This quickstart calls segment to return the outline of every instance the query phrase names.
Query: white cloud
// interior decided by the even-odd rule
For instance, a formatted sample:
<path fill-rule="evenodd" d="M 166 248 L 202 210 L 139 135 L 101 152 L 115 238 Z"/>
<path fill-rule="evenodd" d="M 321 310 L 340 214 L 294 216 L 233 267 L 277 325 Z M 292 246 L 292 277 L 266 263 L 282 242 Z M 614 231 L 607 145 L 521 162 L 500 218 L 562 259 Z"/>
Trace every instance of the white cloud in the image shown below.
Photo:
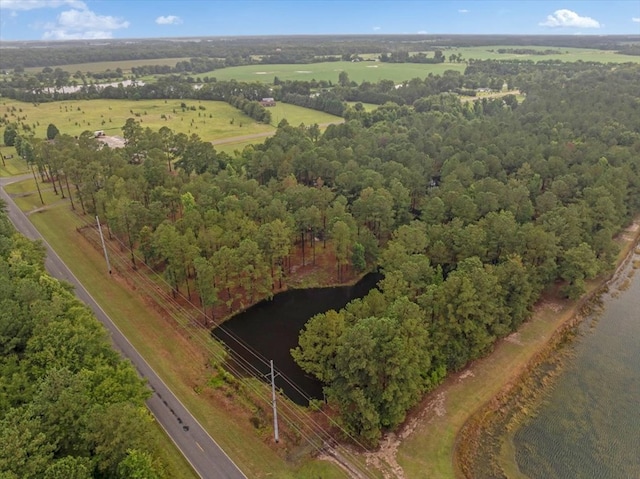
<path fill-rule="evenodd" d="M 374 26 L 372 29 L 375 31 L 377 31 L 381 30 L 381 27 L 379 26 Z"/>
<path fill-rule="evenodd" d="M 429 33 L 425 30 L 421 30 L 416 33 L 418 34 L 427 34 Z"/>
<path fill-rule="evenodd" d="M 20 10 L 24 11 L 45 8 L 56 8 L 64 6 L 68 6 L 75 8 L 85 9 L 86 5 L 83 1 L 77 0 L 0 0 L 0 9 L 13 10 Z"/>
<path fill-rule="evenodd" d="M 85 7 L 84 9 L 73 9 L 61 12 L 58 16 L 55 23 L 48 23 L 43 27 L 47 30 L 42 37 L 45 39 L 59 40 L 78 39 L 88 39 L 111 38 L 114 30 L 129 27 L 129 22 L 117 17 L 106 15 L 99 15 Z"/>
<path fill-rule="evenodd" d="M 590 17 L 584 17 L 568 9 L 556 10 L 552 15 L 548 15 L 546 21 L 539 23 L 540 26 L 551 27 L 567 27 L 590 28 L 600 28 L 601 24 L 596 20 Z"/>
<path fill-rule="evenodd" d="M 633 17 L 632 20 L 633 22 L 640 23 L 640 17 Z"/>
<path fill-rule="evenodd" d="M 465 14 L 469 12 L 469 10 L 467 9 L 459 9 L 458 12 L 462 14 Z"/>
<path fill-rule="evenodd" d="M 160 25 L 176 25 L 181 24 L 183 23 L 181 18 L 177 16 L 173 15 L 169 15 L 167 16 L 160 16 L 156 18 L 155 22 Z"/>

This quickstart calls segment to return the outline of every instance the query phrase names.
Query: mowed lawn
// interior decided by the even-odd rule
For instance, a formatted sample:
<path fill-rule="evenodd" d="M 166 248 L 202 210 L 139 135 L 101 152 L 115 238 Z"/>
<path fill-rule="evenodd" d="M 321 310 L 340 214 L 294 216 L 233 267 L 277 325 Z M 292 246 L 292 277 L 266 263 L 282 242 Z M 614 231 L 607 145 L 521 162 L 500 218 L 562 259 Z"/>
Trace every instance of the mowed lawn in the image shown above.
<path fill-rule="evenodd" d="M 360 83 L 364 81 L 375 82 L 382 80 L 392 80 L 398 83 L 415 78 L 424 78 L 431 73 L 440 75 L 447 70 L 463 71 L 467 65 L 460 63 L 424 64 L 405 63 L 401 64 L 384 63 L 371 61 L 353 62 L 344 62 L 327 62 L 307 64 L 287 64 L 255 65 L 232 67 L 217 70 L 193 76 L 195 78 L 214 77 L 218 80 L 258 81 L 272 84 L 276 76 L 281 80 L 323 80 L 337 83 L 340 72 L 344 71 L 348 73 L 350 80 Z"/>
<path fill-rule="evenodd" d="M 3 159 L 0 162 L 0 177 L 11 176 L 30 172 L 24 161 L 19 158 L 14 147 L 10 147 L 0 144 L 0 153 Z"/>
<path fill-rule="evenodd" d="M 204 140 L 214 141 L 221 139 L 273 132 L 279 121 L 286 119 L 292 125 L 335 122 L 342 120 L 335 116 L 313 110 L 292 105 L 279 104 L 271 109 L 273 119 L 271 125 L 258 123 L 240 111 L 225 102 L 217 101 L 177 100 L 102 100 L 66 101 L 34 104 L 5 99 L 0 102 L 0 114 L 10 122 L 18 122 L 28 124 L 35 133 L 35 137 L 44 138 L 49 124 L 54 124 L 61 133 L 75 136 L 87 131 L 103 130 L 109 136 L 122 135 L 122 128 L 128 118 L 133 118 L 141 123 L 142 127 L 148 127 L 155 131 L 166 125 L 176 133 L 197 134 Z M 186 103 L 187 109 L 181 108 L 181 103 Z"/>

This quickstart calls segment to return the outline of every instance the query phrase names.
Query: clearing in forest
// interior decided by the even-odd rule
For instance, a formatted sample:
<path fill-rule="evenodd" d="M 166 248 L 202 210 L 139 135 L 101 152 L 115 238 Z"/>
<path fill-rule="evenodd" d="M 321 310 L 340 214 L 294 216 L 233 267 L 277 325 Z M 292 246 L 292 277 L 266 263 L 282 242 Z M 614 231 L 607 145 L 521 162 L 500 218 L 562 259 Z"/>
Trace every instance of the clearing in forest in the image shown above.
<path fill-rule="evenodd" d="M 169 127 L 174 133 L 197 134 L 201 139 L 209 141 L 272 132 L 279 121 L 285 119 L 292 125 L 336 122 L 342 119 L 333 115 L 293 105 L 279 103 L 276 107 L 271 107 L 272 117 L 272 125 L 259 123 L 227 103 L 222 101 L 178 100 L 72 100 L 44 103 L 29 103 L 3 99 L 0 103 L 0 114 L 10 123 L 24 124 L 34 132 L 36 137 L 45 138 L 48 124 L 53 123 L 62 134 L 79 135 L 86 130 L 91 132 L 102 130 L 108 136 L 121 136 L 123 126 L 128 118 L 134 118 L 144 128 L 148 127 L 155 131 L 165 126 Z"/>

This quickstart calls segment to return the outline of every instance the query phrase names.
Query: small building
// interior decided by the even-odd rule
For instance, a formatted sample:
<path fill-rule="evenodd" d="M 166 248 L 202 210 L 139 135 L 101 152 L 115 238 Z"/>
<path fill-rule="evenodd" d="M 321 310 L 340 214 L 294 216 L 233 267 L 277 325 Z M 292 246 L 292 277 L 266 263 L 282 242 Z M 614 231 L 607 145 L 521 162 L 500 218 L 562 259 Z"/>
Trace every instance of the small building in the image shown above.
<path fill-rule="evenodd" d="M 264 107 L 271 107 L 276 106 L 276 103 L 274 99 L 275 98 L 262 98 L 262 100 L 258 103 Z"/>

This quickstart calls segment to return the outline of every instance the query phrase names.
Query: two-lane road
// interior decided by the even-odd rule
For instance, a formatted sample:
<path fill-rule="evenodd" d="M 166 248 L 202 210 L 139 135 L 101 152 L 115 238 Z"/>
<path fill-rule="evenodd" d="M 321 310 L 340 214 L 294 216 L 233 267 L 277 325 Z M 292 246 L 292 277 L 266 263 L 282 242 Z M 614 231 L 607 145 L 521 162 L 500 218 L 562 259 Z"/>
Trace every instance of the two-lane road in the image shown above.
<path fill-rule="evenodd" d="M 42 240 L 47 249 L 47 257 L 45 265 L 51 275 L 72 284 L 78 297 L 91 308 L 97 317 L 109 331 L 115 347 L 134 364 L 140 375 L 145 378 L 154 393 L 147 402 L 147 406 L 160 424 L 201 478 L 212 479 L 246 479 L 245 475 L 208 434 L 137 351 L 69 269 L 4 190 L 3 186 L 13 182 L 28 179 L 31 174 L 8 178 L 0 178 L 0 196 L 6 204 L 8 216 L 18 230 L 28 238 Z"/>

